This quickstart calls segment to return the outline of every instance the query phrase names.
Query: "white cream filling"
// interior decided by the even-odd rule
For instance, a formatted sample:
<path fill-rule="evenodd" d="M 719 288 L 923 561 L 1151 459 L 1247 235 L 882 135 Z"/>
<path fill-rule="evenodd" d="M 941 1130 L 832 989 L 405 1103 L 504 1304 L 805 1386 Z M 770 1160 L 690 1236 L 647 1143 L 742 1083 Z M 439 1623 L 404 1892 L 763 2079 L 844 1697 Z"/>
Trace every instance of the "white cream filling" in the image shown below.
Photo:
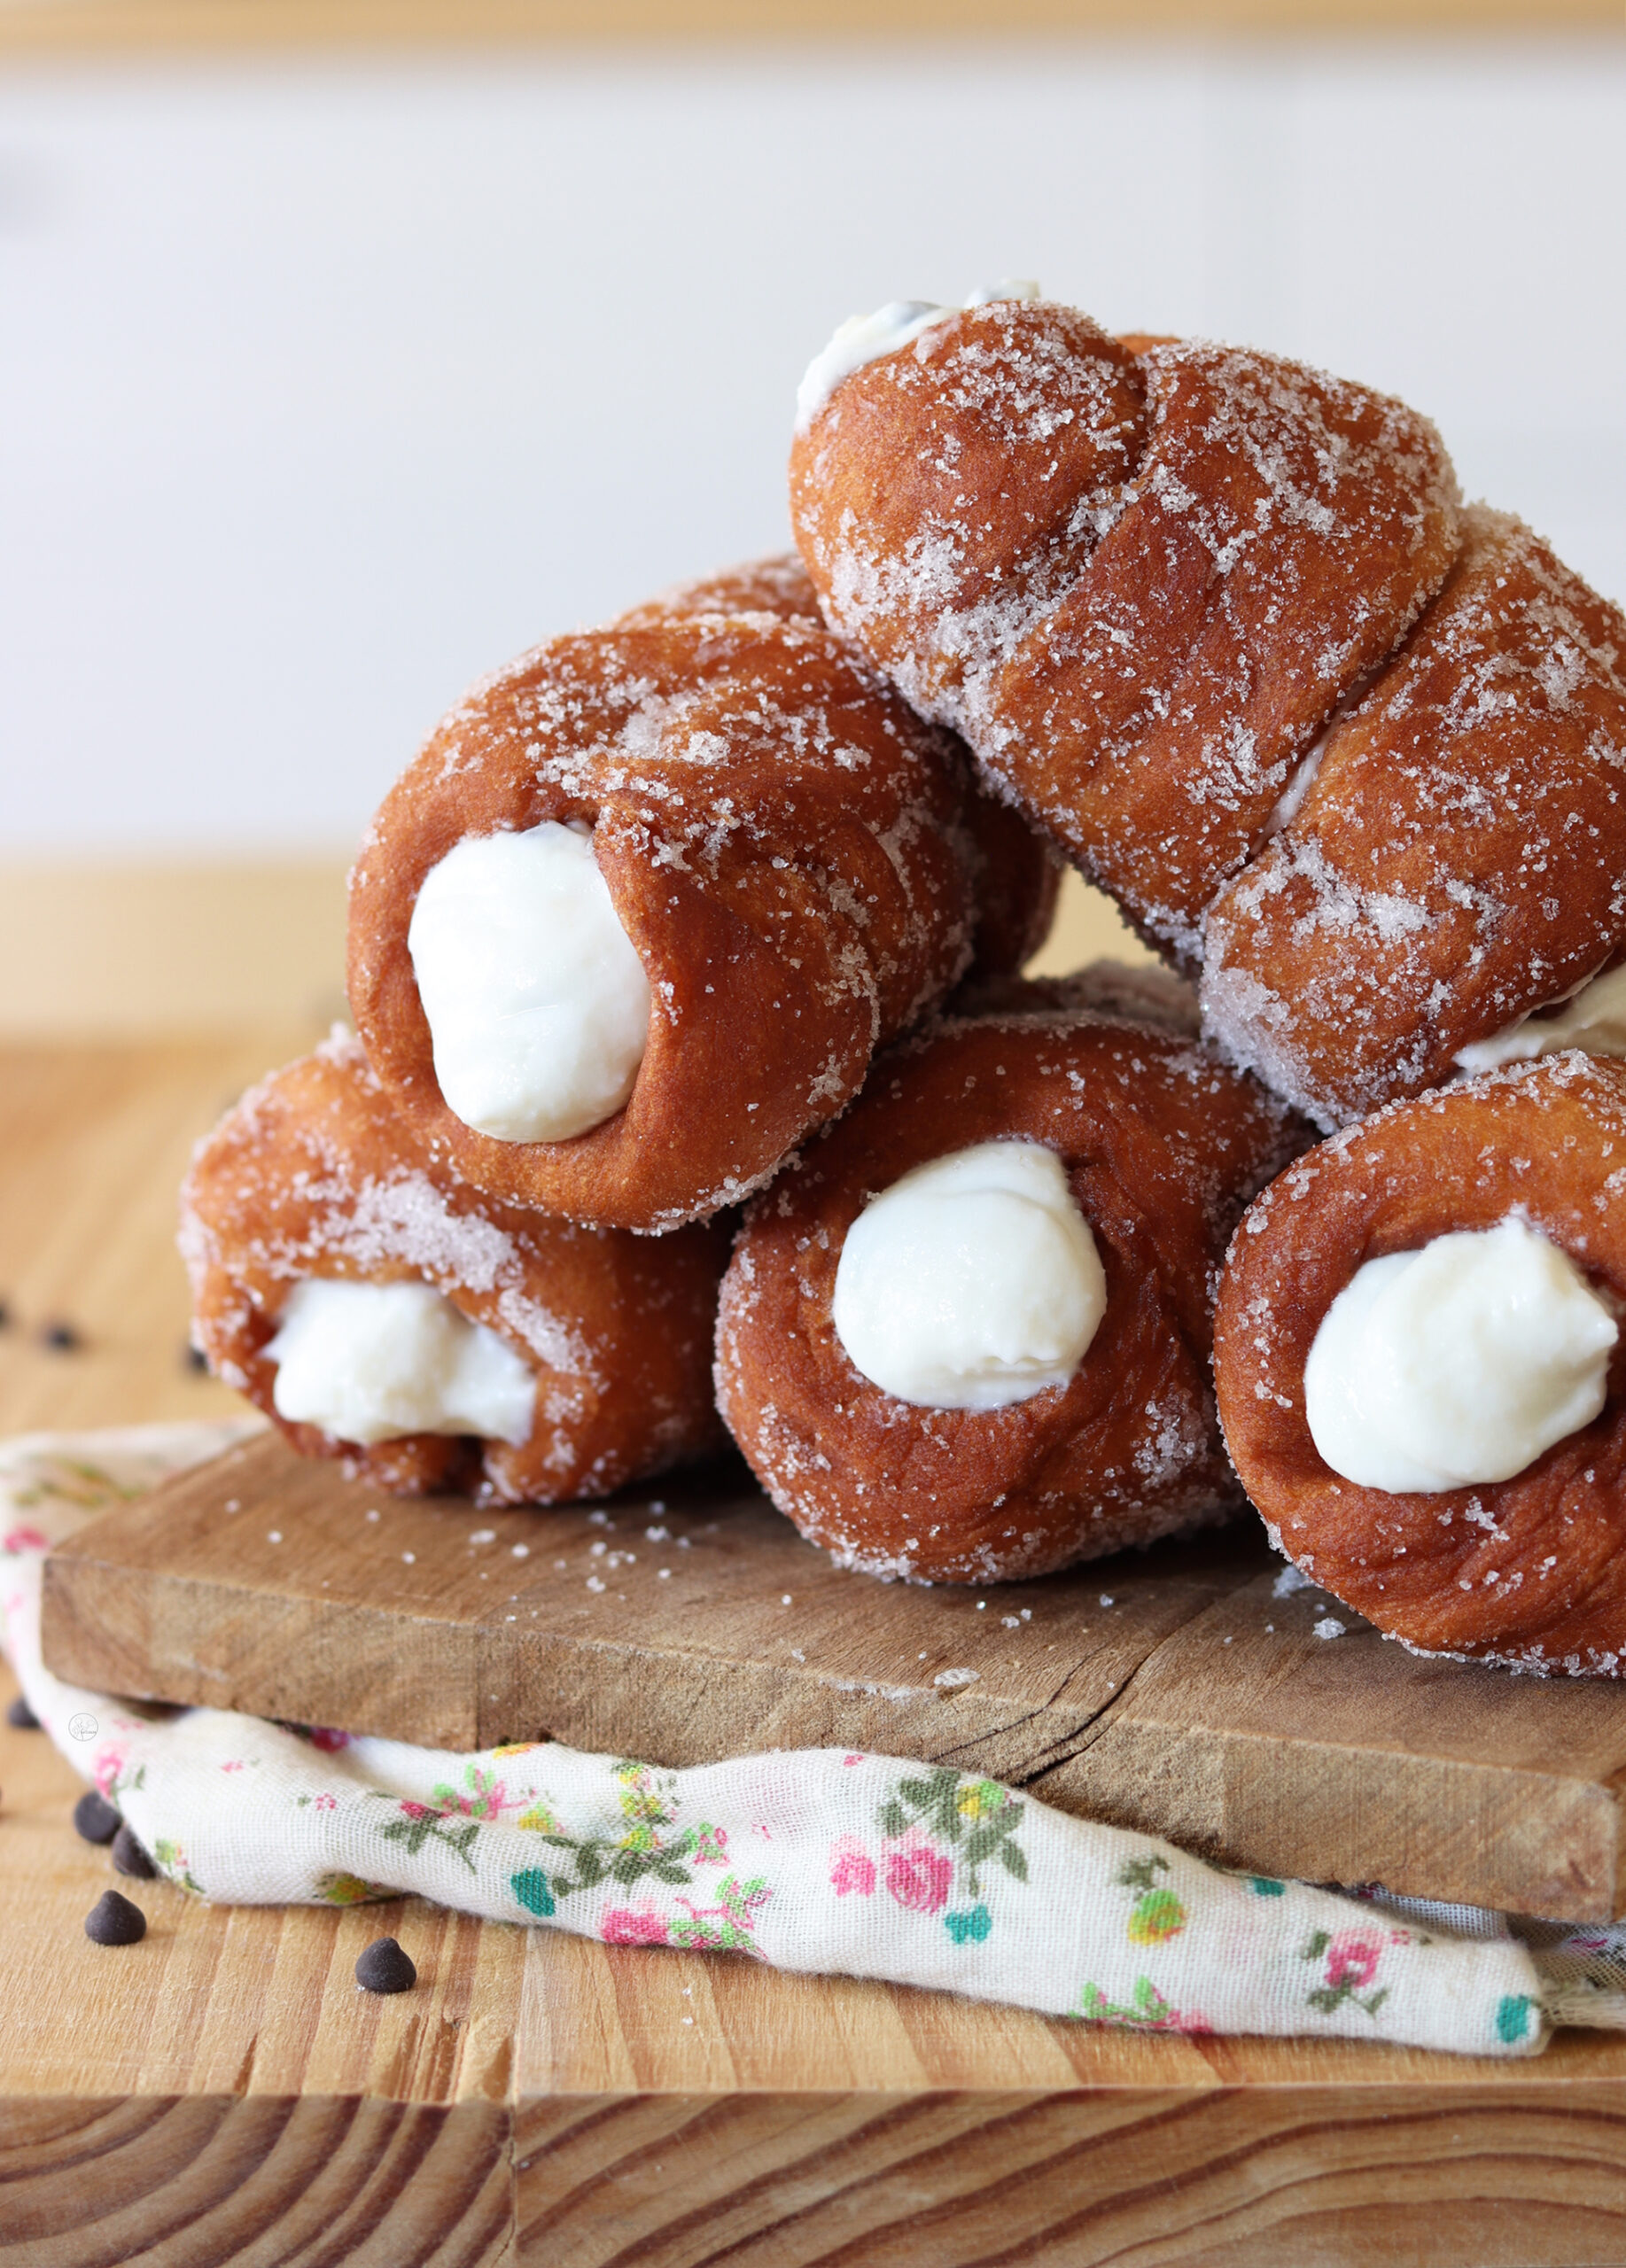
<path fill-rule="evenodd" d="M 1510 1062 L 1575 1048 L 1602 1056 L 1626 1056 L 1626 964 L 1581 985 L 1558 1014 L 1529 1014 L 1486 1039 L 1466 1045 L 1453 1059 L 1465 1072 L 1477 1075 Z"/>
<path fill-rule="evenodd" d="M 1609 1357 L 1619 1336 L 1616 1322 L 1565 1253 L 1515 1216 L 1490 1231 L 1445 1233 L 1420 1249 L 1366 1262 L 1330 1306 L 1313 1342 L 1304 1373 L 1306 1418 L 1317 1449 L 1331 1469 L 1358 1485 L 1395 1493 L 1428 1493 L 1511 1479 L 1554 1443 L 1594 1420 L 1605 1404 Z"/>
<path fill-rule="evenodd" d="M 424 1283 L 383 1283 L 312 1278 L 297 1283 L 280 1316 L 278 1330 L 263 1352 L 277 1367 L 273 1398 L 277 1412 L 289 1420 L 315 1425 L 339 1440 L 368 1444 L 413 1433 L 473 1434 L 522 1446 L 533 1428 L 536 1380 L 528 1364 L 497 1333 L 464 1317 L 450 1301 Z"/>
<path fill-rule="evenodd" d="M 647 1040 L 652 996 L 646 973 L 616 913 L 585 826 L 547 821 L 527 831 L 464 838 L 430 871 L 419 890 L 408 936 L 414 971 L 432 1037 L 437 1079 L 448 1107 L 467 1125 L 505 1142 L 563 1141 L 602 1123 L 622 1107 L 632 1092 Z"/>
<path fill-rule="evenodd" d="M 836 1333 L 856 1368 L 883 1391 L 906 1402 L 944 1408 L 989 1410 L 1021 1401 L 1071 1379 L 1095 1334 L 1106 1306 L 1105 1278 L 1093 1234 L 1054 1153 L 1036 1142 L 1000 1141 L 975 1146 L 915 1168 L 872 1200 L 849 1228 L 837 1269 L 832 1311 Z"/>
<path fill-rule="evenodd" d="M 897 300 L 870 314 L 848 317 L 807 367 L 797 394 L 797 431 L 804 431 L 842 382 L 858 369 L 906 346 L 958 311 L 947 306 L 917 300 Z M 1039 284 L 1024 279 L 1007 279 L 976 290 L 962 304 L 968 309 L 1004 300 L 1036 300 L 1042 296 Z"/>

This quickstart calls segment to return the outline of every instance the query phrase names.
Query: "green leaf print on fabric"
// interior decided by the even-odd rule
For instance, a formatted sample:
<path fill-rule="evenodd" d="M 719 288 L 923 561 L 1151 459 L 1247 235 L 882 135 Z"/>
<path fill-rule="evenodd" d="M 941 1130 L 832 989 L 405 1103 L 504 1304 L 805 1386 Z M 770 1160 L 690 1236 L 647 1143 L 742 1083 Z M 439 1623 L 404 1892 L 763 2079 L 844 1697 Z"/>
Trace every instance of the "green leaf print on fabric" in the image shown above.
<path fill-rule="evenodd" d="M 695 1827 L 677 1829 L 676 1778 L 634 1759 L 620 1759 L 611 1767 L 625 1825 L 620 1837 L 572 1837 L 560 1829 L 548 1806 L 540 1799 L 518 1821 L 539 1834 L 541 1841 L 570 1858 L 556 1872 L 528 1869 L 522 1879 L 539 1882 L 554 1902 L 611 1884 L 627 1890 L 646 1880 L 681 1889 L 694 1886 L 698 1868 L 728 1866 L 727 1829 L 704 1819 Z M 716 1906 L 701 1908 L 681 1899 L 691 1919 L 673 1921 L 657 1941 L 720 1949 L 748 1947 L 752 1914 L 772 1894 L 762 1876 L 743 1884 L 731 1873 L 718 1888 Z M 511 1884 L 517 1899 L 544 1916 L 554 1908 L 533 1905 L 515 1876 Z"/>
<path fill-rule="evenodd" d="M 1129 2004 L 1114 2004 L 1093 1983 L 1085 1983 L 1075 2014 L 1086 2021 L 1125 2029 L 1206 2033 L 1210 2028 L 1206 2020 L 1175 2008 L 1145 1976 L 1137 1978 Z"/>
<path fill-rule="evenodd" d="M 999 1783 L 984 1778 L 969 1779 L 948 1767 L 937 1767 L 922 1776 L 902 1779 L 878 1814 L 882 1835 L 895 1842 L 913 1831 L 947 1845 L 965 1896 L 979 1903 L 983 1895 L 982 1868 L 994 1860 L 1016 1881 L 1027 1882 L 1027 1859 L 1015 1838 L 1026 1807 Z"/>
<path fill-rule="evenodd" d="M 30 1510 L 49 1502 L 65 1503 L 82 1511 L 93 1511 L 119 1502 L 131 1502 L 149 1493 L 152 1483 L 122 1484 L 95 1463 L 64 1457 L 51 1458 L 31 1483 L 9 1490 L 10 1503 L 15 1509 Z"/>
<path fill-rule="evenodd" d="M 1125 1927 L 1131 1942 L 1144 1946 L 1160 1946 L 1186 1928 L 1187 1909 L 1171 1889 L 1158 1883 L 1157 1875 L 1170 1872 L 1168 1861 L 1156 1853 L 1126 1863 L 1116 1878 L 1120 1885 L 1140 1891 Z"/>
<path fill-rule="evenodd" d="M 764 1877 L 758 1876 L 742 1885 L 732 1874 L 718 1886 L 716 1906 L 698 1908 L 686 1898 L 676 1901 L 688 1909 L 689 1920 L 673 1919 L 668 1925 L 668 1943 L 690 1949 L 757 1951 L 752 1933 L 756 1909 L 771 1896 Z"/>
<path fill-rule="evenodd" d="M 393 1798 L 386 1791 L 373 1790 L 368 1793 L 396 1806 L 399 1816 L 381 1825 L 378 1831 L 384 1839 L 401 1843 L 411 1856 L 416 1856 L 428 1841 L 440 1843 L 453 1852 L 473 1875 L 477 1872 L 469 1847 L 478 1836 L 481 1821 L 471 1818 L 456 1828 L 447 1827 L 448 1818 L 457 1816 L 411 1799 Z"/>
<path fill-rule="evenodd" d="M 627 1888 L 647 1876 L 673 1885 L 687 1885 L 691 1876 L 680 1856 L 657 1849 L 634 1847 L 597 1838 L 575 1839 L 557 1833 L 542 1835 L 543 1842 L 572 1856 L 575 1875 L 562 1871 L 548 1877 L 556 1897 L 564 1898 L 610 1881 Z"/>
<path fill-rule="evenodd" d="M 322 1902 L 342 1907 L 392 1900 L 402 1894 L 395 1888 L 345 1872 L 324 1872 L 314 1884 L 315 1894 Z"/>
<path fill-rule="evenodd" d="M 178 1844 L 167 1838 L 155 1838 L 152 1855 L 161 1872 L 189 1893 L 201 1897 L 205 1895 L 202 1885 L 191 1873 L 184 1851 Z"/>

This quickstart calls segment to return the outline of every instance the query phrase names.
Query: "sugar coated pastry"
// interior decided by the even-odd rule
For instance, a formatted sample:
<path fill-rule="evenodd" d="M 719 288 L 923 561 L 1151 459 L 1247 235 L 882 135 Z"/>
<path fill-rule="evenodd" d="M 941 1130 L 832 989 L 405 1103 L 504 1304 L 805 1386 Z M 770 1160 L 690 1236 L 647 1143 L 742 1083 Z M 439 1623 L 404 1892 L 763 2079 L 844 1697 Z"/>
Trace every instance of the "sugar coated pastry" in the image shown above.
<path fill-rule="evenodd" d="M 731 1430 L 775 1504 L 842 1563 L 883 1575 L 969 1583 L 1032 1574 L 1222 1518 L 1239 1500 L 1216 1430 L 1208 1364 L 1211 1307 L 1225 1236 L 1249 1197 L 1298 1146 L 1295 1128 L 1278 1104 L 1179 1031 L 1058 999 L 1054 987 L 1007 988 L 997 1013 L 954 1017 L 879 1059 L 862 1099 L 751 1207 L 726 1277 L 718 1326 L 718 1399 Z"/>
<path fill-rule="evenodd" d="M 1101 958 L 1070 974 L 1046 977 L 969 976 L 950 1000 L 949 1012 L 962 1017 L 981 1017 L 992 1014 L 1076 1012 L 1149 1027 L 1194 1040 L 1200 1035 L 1200 1013 L 1195 988 L 1170 970 L 1150 963 L 1129 964 Z"/>
<path fill-rule="evenodd" d="M 348 988 L 369 1061 L 419 1138 L 492 1195 L 588 1223 L 658 1231 L 715 1213 L 766 1180 L 797 1143 L 858 1091 L 874 1049 L 933 1007 L 968 963 L 977 909 L 961 757 L 821 622 L 774 610 L 696 612 L 680 602 L 543 645 L 486 681 L 448 717 L 381 806 L 352 876 Z"/>
<path fill-rule="evenodd" d="M 790 470 L 794 532 L 825 610 L 927 714 L 962 732 L 984 765 L 1155 938 L 1195 962 L 1208 903 L 1260 845 L 1300 760 L 1338 706 L 1387 656 L 1448 572 L 1457 540 L 1455 476 L 1431 426 L 1397 402 L 1274 356 L 1202 344 L 1117 341 L 1084 315 L 1015 287 L 961 310 L 915 307 L 817 359 L 804 385 Z"/>
<path fill-rule="evenodd" d="M 970 978 L 1016 974 L 1043 945 L 1054 921 L 1063 862 L 1046 836 L 1029 822 L 1012 800 L 980 779 L 967 757 L 965 821 L 976 858 L 976 907 Z M 658 620 L 663 614 L 759 613 L 823 625 L 818 597 L 798 554 L 764 558 L 678 586 L 646 608 L 620 617 L 625 622 Z"/>
<path fill-rule="evenodd" d="M 1215 1366 L 1224 1434 L 1239 1473 L 1281 1550 L 1319 1583 L 1417 1651 L 1484 1658 L 1537 1672 L 1626 1675 L 1626 1063 L 1569 1052 L 1528 1060 L 1381 1111 L 1300 1159 L 1254 1203 L 1233 1239 L 1217 1317 Z"/>
<path fill-rule="evenodd" d="M 601 1494 L 717 1448 L 720 1441 L 709 1378 L 712 1318 L 727 1243 L 720 1229 L 694 1226 L 658 1239 L 580 1226 L 490 1200 L 466 1183 L 448 1160 L 415 1144 L 354 1039 L 342 1036 L 253 1089 L 198 1147 L 183 1195 L 182 1245 L 192 1282 L 196 1338 L 216 1373 L 246 1394 L 305 1454 L 337 1456 L 399 1493 L 470 1486 L 492 1501 L 546 1503 Z"/>
<path fill-rule="evenodd" d="M 929 713 L 958 726 L 978 757 L 1156 941 L 1201 973 L 1205 1031 L 1326 1128 L 1489 1062 L 1568 1042 L 1546 1028 L 1575 993 L 1626 958 L 1625 827 L 1617 799 L 1626 754 L 1626 622 L 1515 520 L 1482 507 L 1459 511 L 1451 467 L 1430 426 L 1396 402 L 1271 356 L 1198 344 L 1109 338 L 1075 311 L 1015 299 L 927 321 L 811 399 L 791 459 L 797 535 L 828 610 Z M 1610 1021 L 1581 1007 L 1590 1034 Z"/>
<path fill-rule="evenodd" d="M 1464 541 L 1446 585 L 1392 661 L 1327 729 L 1302 767 L 1283 825 L 1210 910 L 1202 992 L 1207 1026 L 1221 1045 L 1328 1128 L 1467 1071 L 1577 1044 L 1595 1052 L 1626 1050 L 1620 976 L 1607 973 L 1626 949 L 1626 618 L 1560 563 L 1546 545 L 1513 517 L 1474 507 L 1464 515 Z"/>

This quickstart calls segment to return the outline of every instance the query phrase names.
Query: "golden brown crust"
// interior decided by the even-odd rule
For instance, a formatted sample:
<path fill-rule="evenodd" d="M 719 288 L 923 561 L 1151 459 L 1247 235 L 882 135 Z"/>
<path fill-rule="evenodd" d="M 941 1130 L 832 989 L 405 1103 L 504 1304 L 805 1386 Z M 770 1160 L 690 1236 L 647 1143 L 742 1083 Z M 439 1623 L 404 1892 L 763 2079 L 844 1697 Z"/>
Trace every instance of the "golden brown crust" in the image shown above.
<path fill-rule="evenodd" d="M 1248 1195 L 1297 1147 L 1296 1131 L 1262 1090 L 1183 1039 L 1040 1000 L 983 1021 L 957 1020 L 882 1059 L 860 1104 L 752 1207 L 726 1278 L 718 1327 L 718 1398 L 731 1430 L 780 1509 L 846 1565 L 914 1580 L 977 1582 L 1035 1573 L 1222 1517 L 1237 1497 L 1216 1433 L 1208 1370 L 1210 1317 L 1224 1239 Z M 998 1138 L 1042 1141 L 1058 1153 L 1096 1238 L 1109 1285 L 1105 1318 L 1071 1382 L 998 1410 L 926 1410 L 889 1396 L 854 1369 L 835 1332 L 829 1309 L 845 1231 L 868 1199 L 928 1159 Z"/>
<path fill-rule="evenodd" d="M 976 913 L 968 979 L 1016 975 L 1044 944 L 1054 921 L 1063 866 L 1060 853 L 1012 801 L 978 779 L 967 750 L 965 822 L 976 852 Z M 799 555 L 794 553 L 751 561 L 681 586 L 619 619 L 623 623 L 658 620 L 671 615 L 759 613 L 826 627 L 816 593 Z"/>
<path fill-rule="evenodd" d="M 1309 1153 L 1257 1199 L 1233 1239 L 1216 1324 L 1215 1368 L 1225 1442 L 1249 1495 L 1290 1557 L 1385 1631 L 1422 1651 L 1481 1656 L 1544 1672 L 1626 1674 L 1626 1340 L 1613 1358 L 1604 1412 L 1509 1480 L 1436 1494 L 1391 1494 L 1344 1480 L 1319 1458 L 1304 1418 L 1303 1365 L 1331 1302 L 1367 1260 L 1420 1247 L 1443 1232 L 1491 1228 L 1515 1210 L 1558 1245 L 1611 1301 L 1626 1301 L 1626 1065 L 1571 1052 L 1522 1065 L 1382 1111 Z"/>
<path fill-rule="evenodd" d="M 1101 958 L 1070 974 L 1047 977 L 967 979 L 950 1001 L 949 1014 L 974 1018 L 998 1015 L 1085 1013 L 1093 1016 L 1145 1026 L 1194 1041 L 1200 1036 L 1200 1015 L 1195 989 L 1171 971 L 1154 965 L 1123 963 Z"/>
<path fill-rule="evenodd" d="M 1563 995 L 1619 956 L 1626 942 L 1625 828 L 1620 799 L 1626 775 L 1626 617 L 1592 592 L 1516 519 L 1477 507 L 1465 514 L 1466 543 L 1450 579 L 1402 649 L 1365 695 L 1329 731 L 1299 811 L 1210 910 L 1202 990 L 1206 1024 L 1225 1048 L 1328 1128 L 1452 1076 L 1457 1052 Z"/>
<path fill-rule="evenodd" d="M 823 621 L 816 594 L 799 555 L 792 552 L 752 560 L 683 582 L 616 617 L 619 625 L 656 626 L 674 617 L 712 614 L 735 615 L 765 614 L 784 622 L 800 620 L 821 626 Z"/>
<path fill-rule="evenodd" d="M 499 672 L 451 714 L 383 803 L 351 878 L 350 1000 L 370 1062 L 419 1137 L 493 1194 L 591 1223 L 658 1231 L 716 1212 L 760 1185 L 809 1130 L 840 1109 L 861 1084 L 873 1050 L 936 1004 L 966 965 L 975 906 L 961 781 L 953 745 L 921 722 L 829 631 L 801 617 L 648 611 L 637 620 L 554 641 Z M 463 1124 L 441 1099 L 406 936 L 422 880 L 461 838 L 551 820 L 590 823 L 598 865 L 656 994 L 645 1056 L 626 1107 L 599 1127 L 560 1143 L 502 1142 Z"/>
<path fill-rule="evenodd" d="M 980 761 L 1163 945 L 1195 960 L 1203 909 L 1258 846 L 1296 762 L 1335 707 L 1394 647 L 1446 574 L 1456 544 L 1455 478 L 1432 426 L 1395 401 L 1272 356 L 1186 342 L 1132 351 L 1072 309 L 1003 301 L 957 315 L 846 379 L 797 439 L 791 455 L 791 510 L 798 542 L 829 616 L 890 672 L 920 709 L 963 732 Z"/>
<path fill-rule="evenodd" d="M 721 1229 L 691 1227 L 658 1240 L 573 1225 L 486 1199 L 413 1144 L 353 1039 L 338 1039 L 274 1075 L 244 1098 L 198 1147 L 183 1193 L 182 1245 L 192 1281 L 197 1338 L 214 1371 L 265 1410 L 302 1453 L 342 1457 L 396 1493 L 475 1486 L 499 1501 L 550 1503 L 600 1494 L 714 1449 L 723 1439 L 712 1403 L 709 1367 L 717 1285 L 727 1249 Z M 273 1402 L 276 1367 L 263 1355 L 293 1285 L 309 1278 L 429 1283 L 470 1318 L 498 1333 L 536 1372 L 535 1424 L 524 1446 L 421 1433 L 363 1448 L 280 1418 Z"/>

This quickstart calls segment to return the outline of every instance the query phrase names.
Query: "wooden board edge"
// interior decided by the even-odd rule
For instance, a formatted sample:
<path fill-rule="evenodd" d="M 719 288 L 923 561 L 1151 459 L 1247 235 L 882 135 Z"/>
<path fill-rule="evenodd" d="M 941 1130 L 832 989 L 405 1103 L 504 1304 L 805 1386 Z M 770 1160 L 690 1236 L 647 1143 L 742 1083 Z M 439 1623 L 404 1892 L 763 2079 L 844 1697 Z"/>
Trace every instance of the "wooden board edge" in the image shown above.
<path fill-rule="evenodd" d="M 1447 1758 L 1408 1757 L 1404 1782 L 1411 1806 L 1397 1800 L 1393 1751 L 1229 1728 L 1178 1728 L 1109 1712 L 1095 1739 L 1029 1784 L 1030 1793 L 1064 1810 L 1164 1837 L 1216 1864 L 1267 1877 L 1381 1884 L 1394 1893 L 1582 1922 L 1606 1922 L 1626 1910 L 1621 1872 L 1622 1806 L 1609 1785 Z M 1443 1851 L 1429 1837 L 1443 1808 L 1436 1806 L 1437 1784 L 1449 1776 L 1471 1790 L 1459 1812 L 1479 1824 L 1478 1835 Z M 1541 1864 L 1513 1859 L 1521 1802 L 1534 1814 L 1541 1797 Z M 1431 1848 L 1423 1874 L 1411 1850 Z"/>

